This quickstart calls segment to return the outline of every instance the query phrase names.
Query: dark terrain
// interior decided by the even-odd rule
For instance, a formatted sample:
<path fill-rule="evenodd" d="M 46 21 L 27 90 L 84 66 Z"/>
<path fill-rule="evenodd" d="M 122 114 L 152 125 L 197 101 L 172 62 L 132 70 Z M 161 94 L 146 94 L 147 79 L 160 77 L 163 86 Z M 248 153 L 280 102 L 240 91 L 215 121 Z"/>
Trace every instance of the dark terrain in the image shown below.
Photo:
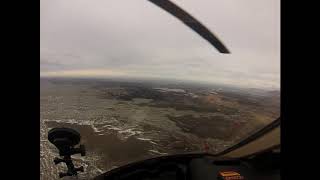
<path fill-rule="evenodd" d="M 204 144 L 209 144 L 209 153 L 216 153 L 238 142 L 279 117 L 280 111 L 280 98 L 279 91 L 271 91 L 243 89 L 238 89 L 227 87 L 189 83 L 171 82 L 138 81 L 85 79 L 41 79 L 40 97 L 41 147 L 41 179 L 58 179 L 57 172 L 64 167 L 54 166 L 53 159 L 57 155 L 57 151 L 46 139 L 48 129 L 55 127 L 70 127 L 79 131 L 83 138 L 81 142 L 87 146 L 87 157 L 76 157 L 76 162 L 85 166 L 85 173 L 80 175 L 80 179 L 86 179 L 105 171 L 134 161 L 162 155 L 204 151 Z"/>

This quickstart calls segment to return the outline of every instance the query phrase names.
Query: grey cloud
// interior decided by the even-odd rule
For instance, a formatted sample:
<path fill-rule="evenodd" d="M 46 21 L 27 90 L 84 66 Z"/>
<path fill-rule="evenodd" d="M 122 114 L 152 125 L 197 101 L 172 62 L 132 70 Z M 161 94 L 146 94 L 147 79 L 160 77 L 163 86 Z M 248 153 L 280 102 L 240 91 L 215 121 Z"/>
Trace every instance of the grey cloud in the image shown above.
<path fill-rule="evenodd" d="M 128 1 L 124 0 L 110 0 L 106 1 L 98 0 L 41 0 L 40 18 L 41 26 L 40 72 L 54 72 L 72 70 L 102 70 L 120 72 L 127 75 L 171 77 L 211 82 L 223 82 L 252 87 L 280 87 L 280 81 L 280 4 L 278 0 L 263 0 L 259 1 L 253 0 L 175 0 L 175 2 L 202 22 L 220 38 L 233 53 L 229 55 L 220 54 L 204 40 L 169 14 L 145 0 Z"/>

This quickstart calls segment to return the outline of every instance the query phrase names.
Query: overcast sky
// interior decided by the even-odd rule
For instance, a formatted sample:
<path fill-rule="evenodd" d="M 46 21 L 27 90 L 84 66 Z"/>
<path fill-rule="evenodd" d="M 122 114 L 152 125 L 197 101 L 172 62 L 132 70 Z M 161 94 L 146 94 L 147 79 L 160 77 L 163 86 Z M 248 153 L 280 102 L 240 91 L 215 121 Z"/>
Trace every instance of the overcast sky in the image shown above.
<path fill-rule="evenodd" d="M 92 77 L 130 77 L 171 78 L 183 80 L 193 80 L 212 83 L 220 83 L 252 88 L 279 88 L 280 84 L 280 0 L 172 0 L 178 5 L 196 18 L 212 31 L 227 47 L 232 54 L 221 54 L 206 41 L 174 17 L 153 4 L 146 0 L 41 0 L 40 41 L 41 46 L 40 53 L 40 76 L 49 76 Z"/>

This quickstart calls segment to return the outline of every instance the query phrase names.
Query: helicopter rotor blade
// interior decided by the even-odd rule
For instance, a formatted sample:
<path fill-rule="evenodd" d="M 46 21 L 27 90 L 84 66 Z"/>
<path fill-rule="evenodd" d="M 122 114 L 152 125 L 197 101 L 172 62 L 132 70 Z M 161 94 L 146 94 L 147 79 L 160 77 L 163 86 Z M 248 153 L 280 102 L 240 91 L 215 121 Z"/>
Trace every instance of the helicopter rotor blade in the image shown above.
<path fill-rule="evenodd" d="M 230 52 L 226 47 L 212 32 L 196 19 L 193 17 L 188 13 L 172 2 L 168 0 L 147 0 L 149 1 L 166 11 L 174 16 L 198 34 L 203 38 L 205 39 L 212 45 L 221 53 L 224 53 L 229 54 Z"/>

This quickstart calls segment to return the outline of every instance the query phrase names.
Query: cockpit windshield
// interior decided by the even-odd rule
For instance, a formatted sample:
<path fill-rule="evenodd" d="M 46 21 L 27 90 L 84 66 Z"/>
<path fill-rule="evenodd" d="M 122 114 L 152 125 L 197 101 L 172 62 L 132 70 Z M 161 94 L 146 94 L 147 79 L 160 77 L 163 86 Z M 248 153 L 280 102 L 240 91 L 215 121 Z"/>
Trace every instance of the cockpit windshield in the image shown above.
<path fill-rule="evenodd" d="M 170 0 L 176 5 L 193 17 L 214 34 L 223 45 L 214 46 L 206 36 L 198 34 L 205 31 L 198 26 L 194 29 L 187 24 L 195 25 L 195 21 L 189 18 L 182 21 L 155 3 L 163 1 L 141 0 L 132 1 L 118 0 L 41 0 L 40 41 L 40 94 L 41 150 L 41 179 L 55 179 L 57 170 L 52 161 L 56 149 L 47 141 L 47 131 L 55 127 L 70 127 L 79 131 L 87 148 L 87 157 L 76 157 L 77 161 L 86 164 L 86 170 L 92 177 L 100 173 L 131 162 L 157 156 L 195 152 L 205 152 L 216 154 L 235 144 L 269 124 L 280 116 L 280 0 L 252 0 L 230 1 L 208 0 Z"/>

